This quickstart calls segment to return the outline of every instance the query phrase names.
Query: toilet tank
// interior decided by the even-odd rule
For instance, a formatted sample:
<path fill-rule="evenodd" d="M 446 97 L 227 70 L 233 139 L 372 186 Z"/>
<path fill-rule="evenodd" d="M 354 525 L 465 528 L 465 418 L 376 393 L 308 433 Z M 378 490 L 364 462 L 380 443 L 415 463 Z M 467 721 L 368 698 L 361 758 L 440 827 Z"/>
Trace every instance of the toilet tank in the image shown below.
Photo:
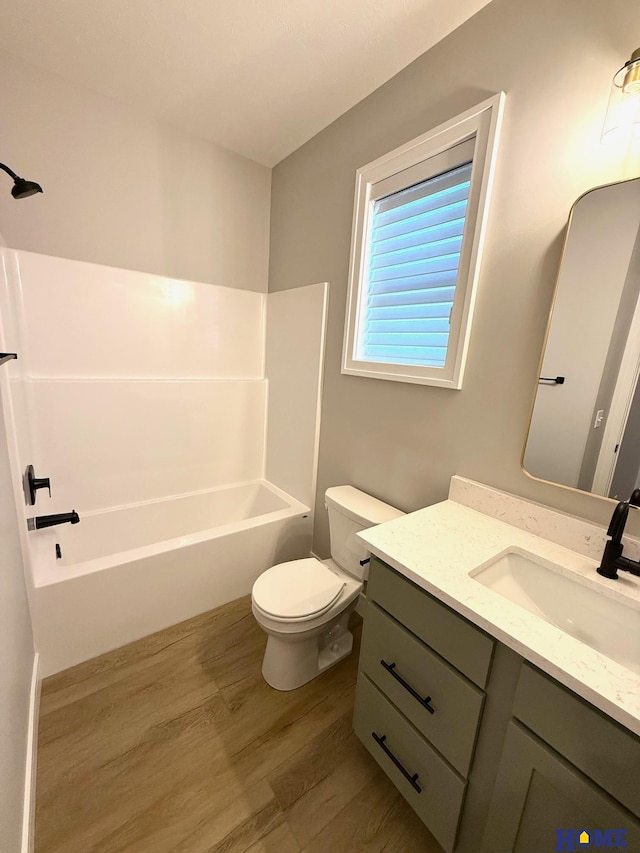
<path fill-rule="evenodd" d="M 363 566 L 359 562 L 368 558 L 369 553 L 364 544 L 356 538 L 356 533 L 365 529 L 402 516 L 403 512 L 349 485 L 330 487 L 325 494 L 325 505 L 328 510 L 332 559 L 351 576 L 363 580 L 368 577 L 368 563 Z"/>

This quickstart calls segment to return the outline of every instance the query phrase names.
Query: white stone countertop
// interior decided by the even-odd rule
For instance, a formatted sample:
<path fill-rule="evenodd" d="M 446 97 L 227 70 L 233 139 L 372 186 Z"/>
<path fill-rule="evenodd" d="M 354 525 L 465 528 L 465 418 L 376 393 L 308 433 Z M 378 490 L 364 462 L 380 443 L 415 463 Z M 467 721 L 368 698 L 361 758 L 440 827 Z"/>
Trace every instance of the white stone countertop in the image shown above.
<path fill-rule="evenodd" d="M 478 582 L 469 573 L 492 562 L 506 551 L 520 549 L 557 565 L 563 574 L 581 576 L 585 583 L 603 594 L 626 602 L 636 609 L 640 627 L 640 578 L 622 572 L 617 582 L 608 581 L 596 573 L 598 561 L 452 500 L 448 500 L 358 533 L 371 552 L 476 625 L 636 734 L 640 735 L 640 676 Z"/>

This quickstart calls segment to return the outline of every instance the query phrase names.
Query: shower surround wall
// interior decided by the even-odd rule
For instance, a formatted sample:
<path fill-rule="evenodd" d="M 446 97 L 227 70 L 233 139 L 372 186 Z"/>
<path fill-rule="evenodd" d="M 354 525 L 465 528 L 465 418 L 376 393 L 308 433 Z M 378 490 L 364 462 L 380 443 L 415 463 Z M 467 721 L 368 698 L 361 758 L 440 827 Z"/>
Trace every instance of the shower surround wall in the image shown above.
<path fill-rule="evenodd" d="M 31 426 L 32 459 L 37 475 L 52 478 L 52 501 L 39 492 L 38 513 L 59 512 L 78 506 L 86 512 L 262 477 L 266 383 L 263 370 L 265 294 L 171 279 L 18 251 L 22 328 L 21 365 L 28 378 L 26 385 Z"/>
<path fill-rule="evenodd" d="M 20 251 L 2 250 L 5 275 L 2 303 L 6 343 L 20 353 L 10 367 L 12 411 L 8 426 L 14 449 L 14 490 L 25 517 L 78 510 L 82 524 L 22 533 L 36 638 L 46 675 L 248 592 L 255 577 L 275 560 L 308 555 L 312 527 L 309 506 L 315 470 L 326 285 L 313 285 L 277 298 L 275 332 L 270 334 L 273 389 L 286 388 L 287 361 L 276 354 L 297 352 L 297 381 L 305 399 L 290 401 L 290 414 L 299 409 L 306 434 L 289 446 L 304 473 L 292 481 L 277 428 L 287 404 L 280 391 L 275 396 L 268 443 L 268 381 L 265 374 L 266 294 L 167 278 Z M 19 485 L 20 474 L 32 462 L 38 477 L 51 477 L 52 497 L 39 490 L 36 508 L 25 508 Z M 91 559 L 73 560 L 74 543 L 89 536 Z M 295 329 L 306 328 L 305 347 L 297 351 Z M 55 543 L 62 543 L 63 559 L 55 560 Z M 264 484 L 266 467 L 277 488 Z M 273 462 L 267 463 L 269 443 L 274 446 Z M 100 545 L 89 531 L 100 531 Z M 137 521 L 149 518 L 147 530 Z M 239 491 L 237 484 L 256 484 Z M 194 531 L 194 512 L 201 520 Z"/>

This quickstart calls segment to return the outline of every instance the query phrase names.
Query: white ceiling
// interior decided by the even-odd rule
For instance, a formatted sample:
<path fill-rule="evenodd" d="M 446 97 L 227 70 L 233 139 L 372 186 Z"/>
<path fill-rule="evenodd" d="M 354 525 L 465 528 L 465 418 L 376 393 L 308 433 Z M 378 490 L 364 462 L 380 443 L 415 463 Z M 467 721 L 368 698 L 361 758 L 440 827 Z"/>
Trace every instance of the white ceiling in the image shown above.
<path fill-rule="evenodd" d="M 276 164 L 487 4 L 488 0 L 185 0 L 0 0 L 0 48 L 19 56 L 46 71 L 55 73 L 185 130 L 270 166 Z"/>

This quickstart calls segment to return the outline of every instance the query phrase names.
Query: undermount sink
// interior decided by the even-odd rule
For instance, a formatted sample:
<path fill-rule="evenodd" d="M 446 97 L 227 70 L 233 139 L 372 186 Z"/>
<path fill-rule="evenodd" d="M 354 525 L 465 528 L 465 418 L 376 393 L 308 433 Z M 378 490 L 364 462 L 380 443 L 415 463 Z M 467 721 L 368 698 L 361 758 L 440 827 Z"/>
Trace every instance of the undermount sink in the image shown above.
<path fill-rule="evenodd" d="M 569 577 L 557 566 L 533 555 L 514 549 L 502 555 L 491 563 L 471 572 L 470 576 L 483 585 L 636 673 L 640 673 L 640 609 L 605 594 L 601 589 L 588 586 L 579 576 Z"/>

